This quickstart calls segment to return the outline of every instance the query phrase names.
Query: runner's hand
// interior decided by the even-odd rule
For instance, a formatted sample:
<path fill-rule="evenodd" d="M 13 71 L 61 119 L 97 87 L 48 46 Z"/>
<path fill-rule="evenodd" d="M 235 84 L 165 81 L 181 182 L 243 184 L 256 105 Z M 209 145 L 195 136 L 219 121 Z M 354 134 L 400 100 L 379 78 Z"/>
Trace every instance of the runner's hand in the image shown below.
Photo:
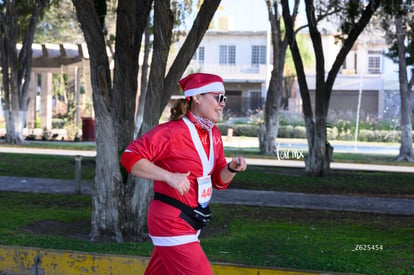
<path fill-rule="evenodd" d="M 171 173 L 171 176 L 167 182 L 170 186 L 176 189 L 180 194 L 180 195 L 184 195 L 189 191 L 190 187 L 190 182 L 188 179 L 189 174 L 190 176 L 190 172 L 186 172 L 188 173 Z"/>
<path fill-rule="evenodd" d="M 239 172 L 244 171 L 246 170 L 247 166 L 246 160 L 241 156 L 232 158 L 229 164 L 229 167 L 235 171 Z"/>

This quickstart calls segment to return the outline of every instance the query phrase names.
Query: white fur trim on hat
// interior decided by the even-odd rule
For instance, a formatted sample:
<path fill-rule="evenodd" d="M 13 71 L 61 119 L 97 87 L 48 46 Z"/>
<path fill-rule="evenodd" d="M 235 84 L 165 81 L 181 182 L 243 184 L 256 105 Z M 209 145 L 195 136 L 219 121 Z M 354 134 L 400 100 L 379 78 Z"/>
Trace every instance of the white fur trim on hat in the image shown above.
<path fill-rule="evenodd" d="M 194 95 L 206 93 L 211 92 L 223 92 L 225 91 L 223 83 L 219 82 L 213 82 L 211 83 L 201 87 L 185 90 L 184 93 L 185 97 L 190 97 Z"/>

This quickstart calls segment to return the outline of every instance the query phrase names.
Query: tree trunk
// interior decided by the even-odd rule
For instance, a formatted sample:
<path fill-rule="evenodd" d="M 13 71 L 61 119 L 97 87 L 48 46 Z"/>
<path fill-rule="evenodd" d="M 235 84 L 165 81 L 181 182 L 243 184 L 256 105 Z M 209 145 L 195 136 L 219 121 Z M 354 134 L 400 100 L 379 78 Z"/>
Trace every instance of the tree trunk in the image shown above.
<path fill-rule="evenodd" d="M 144 118 L 140 134 L 140 136 L 151 129 L 156 125 L 157 125 L 162 112 L 165 106 L 160 105 L 159 103 L 164 96 L 162 92 L 164 89 L 164 80 L 168 58 L 172 34 L 173 24 L 173 16 L 171 12 L 169 0 L 161 0 L 159 1 L 155 1 L 154 6 L 154 50 L 149 78 L 147 95 L 145 99 L 145 106 L 151 106 L 151 112 L 145 112 Z"/>
<path fill-rule="evenodd" d="M 13 144 L 18 144 L 22 142 L 23 140 L 23 134 L 24 124 L 26 120 L 27 112 L 28 111 L 10 111 L 8 110 L 4 112 L 5 116 L 6 126 L 6 130 L 7 134 L 6 139 L 6 143 Z"/>
<path fill-rule="evenodd" d="M 95 11 L 93 1 L 74 1 L 78 17 L 87 42 L 90 56 L 91 78 L 93 90 L 93 99 L 95 111 L 95 121 L 97 153 L 96 162 L 96 176 L 93 188 L 92 201 L 92 221 L 91 240 L 96 240 L 112 236 L 117 242 L 122 242 L 126 239 L 131 240 L 141 240 L 146 237 L 141 223 L 146 221 L 146 215 L 141 215 L 141 208 L 135 195 L 135 189 L 131 180 L 126 181 L 127 176 L 122 178 L 119 161 L 119 154 L 133 138 L 135 102 L 137 88 L 138 58 L 142 34 L 152 1 L 143 1 L 131 3 L 127 1 L 119 1 L 118 11 L 113 90 L 110 75 L 108 58 L 106 52 L 106 46 L 101 24 Z"/>
<path fill-rule="evenodd" d="M 309 148 L 313 150 L 309 150 L 309 154 L 305 158 L 305 169 L 308 175 L 323 177 L 328 175 L 330 170 L 330 163 L 332 159 L 333 147 L 327 142 L 326 131 L 326 122 L 325 117 L 321 117 L 320 119 L 316 119 L 315 123 L 309 119 L 305 119 L 306 128 L 313 132 L 313 135 L 308 135 L 308 140 Z"/>
<path fill-rule="evenodd" d="M 118 2 L 117 13 L 116 38 L 114 59 L 113 84 L 114 92 L 112 100 L 113 117 L 116 121 L 117 138 L 121 151 L 130 143 L 134 136 L 135 115 L 137 91 L 138 84 L 137 80 L 139 68 L 138 64 L 142 38 L 149 14 L 152 1 L 131 1 L 123 0 Z"/>
<path fill-rule="evenodd" d="M 163 81 L 158 80 L 164 79 L 173 25 L 173 17 L 170 12 L 170 6 L 169 1 L 156 1 L 154 4 L 154 52 L 152 61 L 148 87 L 145 87 L 143 92 L 140 96 L 139 102 L 141 102 L 138 111 L 145 113 L 146 106 L 151 106 L 152 110 L 150 113 L 161 114 L 162 110 L 153 112 L 153 108 L 160 106 L 152 101 L 158 102 L 163 95 L 157 91 L 163 91 Z M 136 236 L 136 240 L 142 240 L 146 238 L 146 222 L 148 207 L 153 195 L 152 188 L 152 181 L 142 178 L 135 177 L 130 175 L 127 183 L 125 195 L 125 202 L 126 208 L 132 210 L 125 212 L 124 230 L 130 236 Z M 141 134 L 136 130 L 140 136 L 152 128 L 152 123 L 157 124 L 153 121 L 160 118 L 150 117 L 150 124 L 145 120 L 135 122 L 140 124 Z M 142 79 L 146 77 L 147 71 L 142 71 Z M 143 25 L 147 27 L 148 21 L 144 21 Z M 154 93 L 155 99 L 151 96 L 146 95 Z M 146 105 L 141 105 L 143 101 Z"/>
<path fill-rule="evenodd" d="M 399 154 L 395 159 L 399 161 L 405 160 L 410 162 L 414 161 L 413 150 L 412 142 L 413 142 L 412 136 L 411 107 L 411 98 L 410 94 L 411 88 L 409 85 L 407 73 L 406 51 L 405 40 L 406 34 L 405 36 L 406 31 L 403 26 L 403 21 L 401 17 L 395 18 L 395 22 L 397 37 L 398 53 L 399 75 L 400 94 L 401 110 L 400 124 L 401 128 L 401 142 L 400 147 Z"/>
<path fill-rule="evenodd" d="M 154 32 L 158 30 L 162 32 L 159 38 L 157 47 L 154 40 L 154 50 L 153 57 L 156 56 L 156 58 L 152 60 L 145 106 L 151 106 L 151 112 L 144 112 L 143 122 L 139 131 L 139 136 L 151 129 L 158 124 L 159 119 L 165 107 L 168 103 L 174 90 L 177 88 L 179 79 L 181 78 L 186 68 L 190 62 L 208 27 L 221 0 L 211 0 L 209 1 L 204 1 L 199 11 L 190 31 L 172 64 L 165 78 L 162 75 L 162 69 L 165 73 L 165 69 L 158 68 L 160 64 L 167 64 L 159 57 L 167 58 L 166 52 L 165 35 L 170 35 L 167 31 L 154 27 Z M 160 22 L 160 27 L 166 27 L 171 18 L 164 17 L 164 22 Z M 160 9 L 162 7 L 160 2 Z"/>
<path fill-rule="evenodd" d="M 127 236 L 129 241 L 143 241 L 148 237 L 147 228 L 147 215 L 149 204 L 153 196 L 153 190 L 152 192 L 153 182 L 150 180 L 140 178 L 130 175 L 127 181 L 125 186 L 125 190 L 123 202 L 125 204 L 124 208 L 131 210 L 123 212 L 123 217 L 122 230 L 126 237 Z"/>
<path fill-rule="evenodd" d="M 305 160 L 306 170 L 310 175 L 317 176 L 325 176 L 329 174 L 329 168 L 332 157 L 333 149 L 327 141 L 326 128 L 326 121 L 329 105 L 330 97 L 335 79 L 348 53 L 358 37 L 370 20 L 373 14 L 380 5 L 380 1 L 372 0 L 365 6 L 359 19 L 356 23 L 352 22 L 352 26 L 347 34 L 342 46 L 325 80 L 325 67 L 323 50 L 321 36 L 317 26 L 318 22 L 315 12 L 314 1 L 309 0 L 305 0 L 306 13 L 309 29 L 309 33 L 312 41 L 316 62 L 315 112 L 315 118 L 313 115 L 308 87 L 302 59 L 298 48 L 294 30 L 294 21 L 289 12 L 289 1 L 283 0 L 281 1 L 286 30 L 286 35 L 292 54 L 297 74 L 303 105 L 303 110 L 307 134 L 309 153 Z"/>
<path fill-rule="evenodd" d="M 122 183 L 119 171 L 119 165 L 115 164 L 114 157 L 117 161 L 117 151 L 118 147 L 115 141 L 116 134 L 114 130 L 114 126 L 109 113 L 111 110 L 111 84 L 108 58 L 106 52 L 106 47 L 101 25 L 95 10 L 93 1 L 73 1 L 79 22 L 84 33 L 90 57 L 90 63 L 91 83 L 93 91 L 92 95 L 95 113 L 95 125 L 96 147 L 97 152 L 96 159 L 96 174 L 92 189 L 92 205 L 91 230 L 90 237 L 93 242 L 105 236 L 111 237 L 115 235 L 115 239 L 119 242 L 123 241 L 119 223 L 119 208 L 117 204 L 119 196 L 121 183 Z"/>
<path fill-rule="evenodd" d="M 91 239 L 95 240 L 107 237 L 114 237 L 116 241 L 121 242 L 126 239 L 139 240 L 146 238 L 146 220 L 148 205 L 152 195 L 152 186 L 151 181 L 121 175 L 118 153 L 133 139 L 133 133 L 134 123 L 126 124 L 121 120 L 130 121 L 130 117 L 134 115 L 135 109 L 135 97 L 129 92 L 123 93 L 123 87 L 136 93 L 137 83 L 137 69 L 133 66 L 138 66 L 138 57 L 136 44 L 140 45 L 142 35 L 150 9 L 152 1 L 138 1 L 133 4 L 129 1 L 119 1 L 118 18 L 125 16 L 125 20 L 133 20 L 124 28 L 118 29 L 115 56 L 123 55 L 115 59 L 115 67 L 113 89 L 111 83 L 108 60 L 102 28 L 94 7 L 93 0 L 73 0 L 81 26 L 89 49 L 93 98 L 96 117 L 96 142 L 97 146 L 96 173 L 92 196 L 92 224 Z M 218 6 L 219 0 L 205 1 L 201 8 L 193 27 L 177 58 L 165 80 L 165 70 L 168 54 L 172 24 L 172 19 L 169 9 L 169 1 L 164 0 L 155 2 L 155 23 L 154 34 L 157 42 L 154 41 L 154 50 L 146 103 L 154 109 L 150 112 L 145 112 L 140 134 L 145 133 L 157 124 L 160 116 L 172 93 L 203 36 L 214 13 Z M 132 31 L 134 24 L 138 27 Z M 116 100 L 129 102 L 112 102 Z M 130 83 L 119 83 L 126 80 Z M 125 130 L 128 134 L 119 132 Z"/>
<path fill-rule="evenodd" d="M 17 14 L 15 1 L 5 1 L 4 6 L 5 15 L 0 10 L 0 54 L 2 71 L 7 73 L 3 73 L 3 87 L 5 92 L 4 107 L 4 112 L 6 120 L 6 131 L 7 133 L 6 142 L 14 144 L 23 142 L 23 131 L 26 121 L 26 116 L 29 102 L 28 93 L 28 86 L 30 82 L 32 63 L 32 46 L 36 24 L 39 17 L 44 8 L 48 5 L 48 1 L 45 0 L 34 3 L 32 14 L 28 15 L 31 18 L 27 26 L 18 25 L 18 17 L 26 16 Z M 19 53 L 17 53 L 17 42 L 19 33 L 24 33 L 23 43 Z M 20 29 L 26 27 L 24 31 Z"/>
<path fill-rule="evenodd" d="M 264 123 L 261 127 L 259 137 L 260 148 L 263 153 L 267 155 L 271 155 L 275 153 L 276 147 L 277 149 L 276 140 L 278 135 L 279 121 L 279 114 L 281 106 L 282 90 L 282 72 L 274 67 L 268 90 L 265 104 L 264 115 Z"/>
<path fill-rule="evenodd" d="M 96 174 L 92 190 L 92 207 L 91 230 L 90 237 L 92 241 L 108 238 L 113 238 L 118 242 L 123 242 L 124 238 L 121 227 L 121 207 L 120 203 L 123 191 L 122 188 L 124 185 L 120 171 L 118 153 L 118 145 L 114 128 L 114 123 L 108 108 L 101 108 L 105 105 L 106 93 L 110 91 L 104 85 L 108 83 L 107 80 L 100 83 L 93 81 L 91 86 L 95 87 L 93 97 L 94 106 L 103 106 L 100 108 L 95 108 L 96 155 Z M 109 72 L 91 60 L 91 77 L 96 77 L 102 80 L 109 76 Z M 100 90 L 100 93 L 95 92 Z"/>
<path fill-rule="evenodd" d="M 281 101 L 283 93 L 283 68 L 284 68 L 286 52 L 288 44 L 286 39 L 282 40 L 281 23 L 281 18 L 278 11 L 278 3 L 276 0 L 272 5 L 270 1 L 266 1 L 268 12 L 268 16 L 271 28 L 271 39 L 273 47 L 273 68 L 266 97 L 264 112 L 264 124 L 261 126 L 259 134 L 259 143 L 260 149 L 264 154 L 269 155 L 274 154 L 277 147 L 276 140 L 278 135 L 279 119 L 279 114 L 281 107 Z"/>
<path fill-rule="evenodd" d="M 279 119 L 279 113 L 280 112 L 276 111 L 272 113 L 274 114 L 265 115 L 265 120 L 264 124 L 260 127 L 259 138 L 259 144 L 261 152 L 266 155 L 271 155 L 275 154 L 275 151 L 277 148 L 276 140 L 278 135 Z"/>
<path fill-rule="evenodd" d="M 151 46 L 150 35 L 150 31 L 151 27 L 150 24 L 150 20 L 148 20 L 146 26 L 144 34 L 144 53 L 141 72 L 141 76 L 140 91 L 137 109 L 137 112 L 135 118 L 135 125 L 134 138 L 138 137 L 138 132 L 142 125 L 145 107 L 145 100 L 147 92 L 148 84 L 148 73 L 150 68 L 149 63 L 149 58 Z"/>

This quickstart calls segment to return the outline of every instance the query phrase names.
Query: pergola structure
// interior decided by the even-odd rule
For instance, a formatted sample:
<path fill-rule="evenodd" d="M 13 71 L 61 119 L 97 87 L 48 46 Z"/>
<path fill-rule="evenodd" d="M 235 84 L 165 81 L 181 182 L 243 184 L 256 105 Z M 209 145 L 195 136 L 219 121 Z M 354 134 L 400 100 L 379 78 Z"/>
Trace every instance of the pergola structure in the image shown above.
<path fill-rule="evenodd" d="M 79 125 L 81 112 L 81 76 L 83 76 L 85 93 L 90 96 L 92 91 L 90 83 L 89 64 L 89 57 L 86 44 L 47 44 L 33 44 L 32 47 L 33 52 L 32 69 L 31 77 L 29 87 L 29 95 L 30 101 L 27 115 L 26 128 L 35 128 L 36 116 L 38 111 L 40 111 L 40 128 L 50 130 L 52 126 L 53 105 L 57 103 L 53 101 L 53 97 L 56 93 L 53 86 L 52 79 L 54 74 L 61 75 L 65 74 L 69 78 L 74 80 L 74 87 L 76 98 L 76 124 Z"/>

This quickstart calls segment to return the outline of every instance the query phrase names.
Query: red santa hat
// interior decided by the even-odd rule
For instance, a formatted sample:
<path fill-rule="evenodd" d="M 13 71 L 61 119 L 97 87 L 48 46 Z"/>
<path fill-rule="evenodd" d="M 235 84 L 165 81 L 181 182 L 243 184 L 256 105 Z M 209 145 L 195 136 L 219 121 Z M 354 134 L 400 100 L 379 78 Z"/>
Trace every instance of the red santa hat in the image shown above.
<path fill-rule="evenodd" d="M 194 95 L 212 92 L 223 93 L 225 92 L 223 81 L 221 77 L 217 75 L 204 73 L 193 73 L 180 80 L 179 83 L 184 93 L 185 97 L 190 97 Z"/>

